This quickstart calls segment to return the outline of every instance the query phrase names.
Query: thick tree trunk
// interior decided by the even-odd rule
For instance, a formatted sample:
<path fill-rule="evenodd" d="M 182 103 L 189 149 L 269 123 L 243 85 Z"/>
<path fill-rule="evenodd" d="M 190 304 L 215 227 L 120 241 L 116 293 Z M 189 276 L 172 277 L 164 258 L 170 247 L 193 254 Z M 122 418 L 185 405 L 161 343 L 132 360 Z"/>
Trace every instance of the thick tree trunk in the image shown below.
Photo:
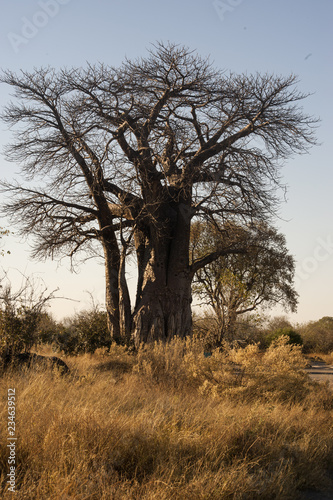
<path fill-rule="evenodd" d="M 189 267 L 189 245 L 190 223 L 190 212 L 185 210 L 182 205 L 169 212 L 164 224 L 160 224 L 157 231 L 153 225 L 150 229 L 149 246 L 145 246 L 145 255 L 142 259 L 144 267 L 138 288 L 138 295 L 132 322 L 132 339 L 136 347 L 142 342 L 150 342 L 156 340 L 168 341 L 175 336 L 185 337 L 191 333 L 192 327 L 191 304 L 192 300 L 191 293 L 192 276 Z"/>
<path fill-rule="evenodd" d="M 190 334 L 192 327 L 191 304 L 191 279 L 182 277 L 177 280 L 177 287 L 171 287 L 154 279 L 154 274 L 145 286 L 143 295 L 136 309 L 133 317 L 132 338 L 136 347 L 142 342 L 146 343 L 156 340 L 168 341 L 175 336 L 184 337 Z"/>

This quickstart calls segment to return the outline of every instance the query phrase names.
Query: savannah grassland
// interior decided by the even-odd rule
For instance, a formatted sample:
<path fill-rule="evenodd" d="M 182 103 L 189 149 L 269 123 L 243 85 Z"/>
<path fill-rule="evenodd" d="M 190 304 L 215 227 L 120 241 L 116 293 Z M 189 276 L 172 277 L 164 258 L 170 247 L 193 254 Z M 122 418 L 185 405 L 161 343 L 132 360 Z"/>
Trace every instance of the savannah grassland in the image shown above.
<path fill-rule="evenodd" d="M 333 396 L 327 387 L 311 382 L 303 371 L 305 361 L 299 347 L 292 347 L 281 340 L 262 354 L 255 345 L 242 349 L 227 348 L 206 358 L 199 343 L 193 340 L 181 341 L 176 339 L 169 345 L 153 344 L 132 355 L 120 346 L 112 346 L 109 352 L 100 350 L 94 354 L 63 358 L 71 368 L 71 375 L 65 376 L 40 369 L 6 372 L 1 379 L 1 435 L 5 433 L 7 417 L 7 388 L 16 388 L 17 458 L 17 490 L 15 494 L 6 492 L 6 475 L 8 471 L 6 442 L 2 438 L 0 452 L 1 498 L 32 499 L 165 499 L 286 499 L 309 498 L 304 496 L 310 490 L 332 491 L 333 451 Z"/>

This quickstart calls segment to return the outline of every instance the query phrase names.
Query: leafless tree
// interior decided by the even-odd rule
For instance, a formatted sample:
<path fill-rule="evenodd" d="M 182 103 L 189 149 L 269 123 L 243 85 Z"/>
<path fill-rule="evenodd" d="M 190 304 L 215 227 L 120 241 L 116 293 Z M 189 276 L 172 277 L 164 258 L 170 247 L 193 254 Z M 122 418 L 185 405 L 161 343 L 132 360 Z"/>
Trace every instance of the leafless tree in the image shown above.
<path fill-rule="evenodd" d="M 273 214 L 277 206 L 280 164 L 294 153 L 303 153 L 314 143 L 313 130 L 315 120 L 303 113 L 299 104 L 306 96 L 296 91 L 296 76 L 246 75 L 226 74 L 213 68 L 209 61 L 186 48 L 171 44 L 157 44 L 145 59 L 125 61 L 119 69 L 100 65 L 79 69 L 57 71 L 42 69 L 17 75 L 5 71 L 1 80 L 15 88 L 15 100 L 4 110 L 3 119 L 16 129 L 16 139 L 7 150 L 7 158 L 21 165 L 26 182 L 6 183 L 3 187 L 12 197 L 3 210 L 24 233 L 34 237 L 36 256 L 74 255 L 80 250 L 96 251 L 95 243 L 101 244 L 104 252 L 106 281 L 106 304 L 111 334 L 115 340 L 123 338 L 130 332 L 135 343 L 155 339 L 168 339 L 174 335 L 186 336 L 191 330 L 191 281 L 196 271 L 217 258 L 226 248 L 205 256 L 189 265 L 190 222 L 200 219 L 212 221 L 264 219 Z M 137 295 L 132 313 L 124 268 L 133 241 L 135 248 L 138 272 Z M 228 251 L 246 251 L 235 243 Z"/>

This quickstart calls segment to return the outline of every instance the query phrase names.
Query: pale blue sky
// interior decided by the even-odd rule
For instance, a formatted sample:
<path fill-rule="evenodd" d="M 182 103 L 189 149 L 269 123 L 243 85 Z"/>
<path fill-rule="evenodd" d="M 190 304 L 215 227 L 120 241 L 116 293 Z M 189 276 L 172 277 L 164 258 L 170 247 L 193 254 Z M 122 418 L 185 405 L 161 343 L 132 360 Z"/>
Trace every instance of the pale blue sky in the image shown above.
<path fill-rule="evenodd" d="M 122 0 L 17 0 L 13 2 L 3 0 L 1 7 L 0 32 L 1 44 L 0 67 L 16 70 L 50 65 L 58 68 L 85 65 L 86 61 L 93 63 L 99 61 L 113 65 L 119 65 L 125 57 L 133 58 L 146 55 L 146 49 L 157 40 L 177 42 L 195 49 L 203 56 L 210 56 L 217 67 L 236 72 L 266 72 L 286 75 L 292 72 L 299 76 L 299 90 L 314 93 L 302 103 L 305 111 L 322 119 L 317 133 L 320 146 L 314 147 L 309 155 L 291 158 L 282 170 L 284 182 L 288 185 L 287 203 L 282 203 L 280 213 L 282 219 L 275 223 L 286 236 L 289 249 L 297 261 L 297 289 L 300 295 L 298 313 L 289 317 L 294 321 L 317 319 L 325 315 L 333 316 L 332 286 L 333 282 L 333 203 L 331 194 L 333 181 L 332 157 L 331 150 L 333 130 L 331 122 L 332 112 L 332 37 L 333 3 L 329 0 L 310 1 L 306 0 L 222 0 L 218 2 L 199 0 Z M 10 271 L 14 281 L 18 280 L 18 271 L 41 276 L 50 289 L 60 286 L 60 293 L 79 302 L 55 301 L 52 308 L 57 317 L 65 316 L 88 305 L 90 299 L 84 290 L 90 290 L 99 302 L 103 302 L 104 292 L 103 267 L 91 261 L 83 265 L 77 275 L 69 273 L 69 262 L 65 259 L 60 264 L 52 262 L 42 263 L 29 260 L 29 245 L 11 236 L 4 241 L 12 255 L 2 258 L 2 266 Z M 1 177 L 11 178 L 19 168 L 7 163 L 0 155 Z M 10 135 L 0 123 L 0 147 L 10 140 Z M 0 107 L 8 101 L 8 90 L 3 84 L 0 88 Z M 10 222 L 3 220 L 0 225 L 10 228 Z"/>

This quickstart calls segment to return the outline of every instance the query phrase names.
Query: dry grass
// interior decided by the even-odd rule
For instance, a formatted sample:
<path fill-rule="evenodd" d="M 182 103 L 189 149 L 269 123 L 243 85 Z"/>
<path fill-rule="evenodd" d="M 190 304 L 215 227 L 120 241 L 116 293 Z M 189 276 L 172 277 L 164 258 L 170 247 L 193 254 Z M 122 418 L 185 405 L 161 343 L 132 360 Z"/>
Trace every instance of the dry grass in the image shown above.
<path fill-rule="evenodd" d="M 8 387 L 15 387 L 17 395 L 17 451 L 18 462 L 17 499 L 42 499 L 180 499 L 296 499 L 304 489 L 330 488 L 329 475 L 333 468 L 333 397 L 327 389 L 310 383 L 301 370 L 305 362 L 299 350 L 281 343 L 261 355 L 255 345 L 244 350 L 227 348 L 206 359 L 199 344 L 194 341 L 183 342 L 176 340 L 169 346 L 158 344 L 141 349 L 137 356 L 127 354 L 121 347 L 113 347 L 111 352 L 64 359 L 72 369 L 72 375 L 63 377 L 51 372 L 25 371 L 8 374 L 1 380 L 1 426 L 6 425 L 6 395 Z M 6 475 L 8 471 L 6 442 L 0 444 L 1 498 L 11 498 L 11 494 L 5 493 Z"/>

